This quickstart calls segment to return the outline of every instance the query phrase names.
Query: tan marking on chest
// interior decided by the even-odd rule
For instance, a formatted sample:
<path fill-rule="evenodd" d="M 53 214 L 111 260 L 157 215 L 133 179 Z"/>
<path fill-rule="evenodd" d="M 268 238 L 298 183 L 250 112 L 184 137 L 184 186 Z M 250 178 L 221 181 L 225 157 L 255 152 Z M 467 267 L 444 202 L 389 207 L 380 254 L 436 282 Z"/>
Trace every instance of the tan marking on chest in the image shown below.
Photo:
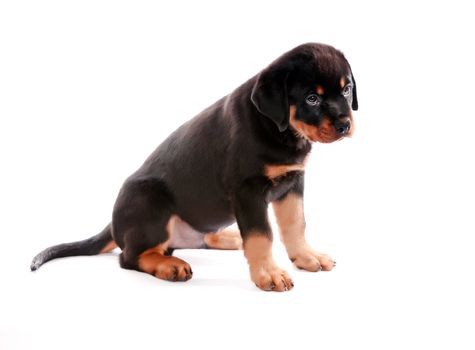
<path fill-rule="evenodd" d="M 274 179 L 285 175 L 290 172 L 295 171 L 304 171 L 305 167 L 304 163 L 300 164 L 278 165 L 267 165 L 265 168 L 265 176 L 269 178 L 270 179 Z"/>
<path fill-rule="evenodd" d="M 290 172 L 295 171 L 304 171 L 309 158 L 309 154 L 307 154 L 304 159 L 301 163 L 291 164 L 276 164 L 266 165 L 265 168 L 264 173 L 265 171 L 265 176 L 272 180 L 281 176 L 283 176 Z"/>

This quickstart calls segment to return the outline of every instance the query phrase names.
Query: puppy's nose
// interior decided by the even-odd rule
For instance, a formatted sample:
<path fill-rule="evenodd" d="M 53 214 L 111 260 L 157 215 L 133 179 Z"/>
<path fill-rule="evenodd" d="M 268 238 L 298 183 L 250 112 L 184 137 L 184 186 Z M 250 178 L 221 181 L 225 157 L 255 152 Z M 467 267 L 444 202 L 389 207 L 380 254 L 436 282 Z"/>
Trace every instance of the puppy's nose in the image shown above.
<path fill-rule="evenodd" d="M 349 131 L 351 126 L 350 121 L 346 121 L 346 122 L 339 123 L 335 126 L 337 134 L 342 136 L 348 134 Z"/>

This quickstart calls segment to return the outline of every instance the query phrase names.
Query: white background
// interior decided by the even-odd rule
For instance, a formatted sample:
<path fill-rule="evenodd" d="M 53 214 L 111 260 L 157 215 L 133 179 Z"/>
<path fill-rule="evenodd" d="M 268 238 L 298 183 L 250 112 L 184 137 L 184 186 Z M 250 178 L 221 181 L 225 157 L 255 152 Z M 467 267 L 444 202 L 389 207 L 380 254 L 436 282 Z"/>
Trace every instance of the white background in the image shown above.
<path fill-rule="evenodd" d="M 1 1 L 0 6 L 0 230 L 1 234 L 0 349 L 34 349 L 135 348 L 229 348 L 390 349 L 474 349 L 474 197 L 474 77 L 473 10 L 461 2 L 386 2 L 275 1 L 195 2 L 123 1 Z M 119 269 L 116 253 L 100 256 L 63 259 L 51 262 L 35 273 L 28 272 L 31 257 L 49 245 L 86 238 L 99 231 L 110 221 L 111 209 L 122 182 L 172 130 L 258 72 L 280 54 L 308 40 L 329 43 L 343 51 L 351 63 L 358 86 L 360 110 L 354 114 L 357 128 L 354 138 L 330 145 L 315 145 L 307 172 L 306 207 L 309 240 L 316 248 L 332 255 L 339 262 L 334 272 L 313 274 L 293 269 L 277 241 L 274 253 L 279 264 L 291 273 L 296 288 L 288 293 L 263 293 L 251 284 L 242 252 L 182 251 L 177 254 L 192 264 L 194 277 L 187 283 L 168 283 L 140 273 Z"/>

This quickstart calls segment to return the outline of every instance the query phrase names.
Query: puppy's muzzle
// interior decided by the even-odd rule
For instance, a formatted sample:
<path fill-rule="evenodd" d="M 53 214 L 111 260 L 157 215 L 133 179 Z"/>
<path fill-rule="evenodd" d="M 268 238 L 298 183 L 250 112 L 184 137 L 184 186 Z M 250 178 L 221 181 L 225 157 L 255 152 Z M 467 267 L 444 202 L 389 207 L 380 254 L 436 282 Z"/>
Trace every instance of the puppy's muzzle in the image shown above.
<path fill-rule="evenodd" d="M 345 136 L 350 132 L 351 128 L 351 120 L 347 119 L 345 120 L 344 118 L 344 120 L 336 122 L 335 125 L 335 130 L 338 136 Z"/>

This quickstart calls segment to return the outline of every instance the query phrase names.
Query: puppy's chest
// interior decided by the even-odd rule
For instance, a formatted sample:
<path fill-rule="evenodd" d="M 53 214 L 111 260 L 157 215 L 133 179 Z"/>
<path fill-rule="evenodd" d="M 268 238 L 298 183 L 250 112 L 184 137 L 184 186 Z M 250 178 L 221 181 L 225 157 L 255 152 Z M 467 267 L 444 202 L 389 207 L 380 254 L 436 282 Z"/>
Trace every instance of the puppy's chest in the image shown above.
<path fill-rule="evenodd" d="M 267 193 L 266 198 L 269 203 L 280 198 L 290 191 L 291 189 L 295 188 L 298 182 L 301 181 L 304 174 L 302 171 L 293 171 L 287 173 L 284 175 L 277 178 L 272 182 L 272 186 L 269 187 Z"/>
<path fill-rule="evenodd" d="M 271 186 L 269 189 L 267 197 L 269 201 L 277 200 L 295 186 L 297 182 L 301 181 L 304 174 L 305 167 L 308 159 L 308 155 L 299 162 L 288 164 L 276 164 L 266 165 L 264 174 L 271 182 Z"/>

